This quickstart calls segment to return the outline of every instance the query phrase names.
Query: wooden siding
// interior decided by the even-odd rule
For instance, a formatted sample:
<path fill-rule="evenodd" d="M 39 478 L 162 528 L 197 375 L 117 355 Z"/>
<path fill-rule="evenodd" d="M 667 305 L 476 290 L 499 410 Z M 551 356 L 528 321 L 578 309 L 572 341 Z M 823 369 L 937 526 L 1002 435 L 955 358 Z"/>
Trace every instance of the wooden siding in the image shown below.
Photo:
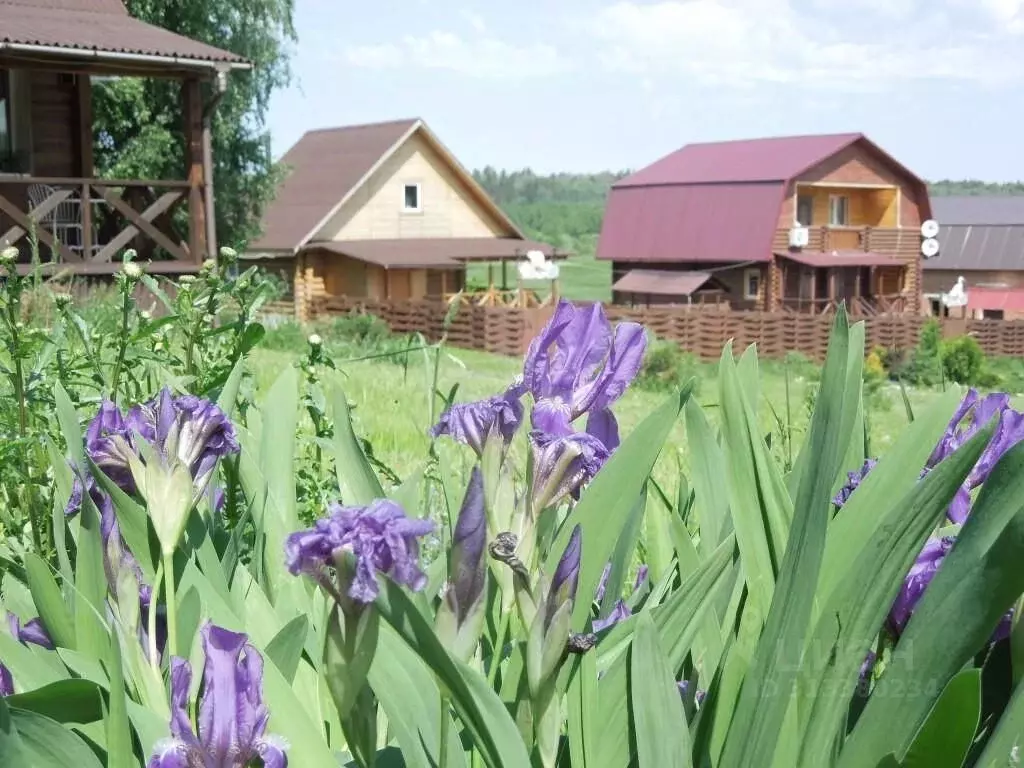
<path fill-rule="evenodd" d="M 796 189 L 797 198 L 809 197 L 812 201 L 812 215 L 811 226 L 828 225 L 830 217 L 830 197 L 835 196 L 845 196 L 848 201 L 848 226 L 897 227 L 897 188 L 871 189 L 852 187 L 818 187 L 799 185 Z M 780 222 L 780 226 L 793 225 L 795 218 L 791 218 L 788 222 Z"/>
<path fill-rule="evenodd" d="M 386 300 L 417 300 L 429 297 L 439 297 L 447 292 L 455 292 L 461 289 L 463 282 L 462 271 L 419 268 L 401 268 L 385 269 L 377 265 L 368 264 L 343 255 L 324 251 L 305 253 L 305 269 L 311 270 L 312 280 L 322 287 L 324 295 L 331 297 L 344 296 L 355 299 Z"/>
<path fill-rule="evenodd" d="M 75 177 L 80 175 L 78 128 L 78 92 L 75 76 L 69 74 L 38 70 L 32 71 L 30 81 L 32 150 L 33 175 L 48 177 Z"/>
<path fill-rule="evenodd" d="M 458 174 L 419 135 L 412 135 L 367 181 L 317 233 L 313 239 L 326 240 L 343 240 L 448 237 L 495 237 L 513 234 L 478 202 Z M 405 184 L 418 184 L 421 211 L 403 212 Z"/>

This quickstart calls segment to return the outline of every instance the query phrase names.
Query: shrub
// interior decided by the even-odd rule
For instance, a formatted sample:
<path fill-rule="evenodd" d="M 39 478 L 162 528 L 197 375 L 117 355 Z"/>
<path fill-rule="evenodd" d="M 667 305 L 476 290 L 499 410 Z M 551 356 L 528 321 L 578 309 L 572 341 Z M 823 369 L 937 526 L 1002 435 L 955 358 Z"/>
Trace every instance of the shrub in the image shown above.
<path fill-rule="evenodd" d="M 943 370 L 945 377 L 959 384 L 978 384 L 985 361 L 984 353 L 976 340 L 970 336 L 962 336 L 943 342 L 940 347 L 940 356 Z"/>
<path fill-rule="evenodd" d="M 648 347 L 641 370 L 636 380 L 636 387 L 655 392 L 678 388 L 691 378 L 696 377 L 698 388 L 703 369 L 703 365 L 693 354 L 685 351 L 676 343 L 655 338 Z"/>

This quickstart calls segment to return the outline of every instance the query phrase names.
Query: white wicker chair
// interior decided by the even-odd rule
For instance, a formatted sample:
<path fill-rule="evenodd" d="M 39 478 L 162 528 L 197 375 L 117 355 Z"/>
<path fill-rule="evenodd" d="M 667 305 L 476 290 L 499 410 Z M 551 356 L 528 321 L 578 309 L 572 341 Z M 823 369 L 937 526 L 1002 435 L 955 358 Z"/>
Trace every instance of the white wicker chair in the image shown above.
<path fill-rule="evenodd" d="M 74 251 L 83 251 L 83 234 L 81 200 L 76 197 L 70 197 L 60 203 L 52 210 L 38 220 L 39 225 L 46 229 L 58 242 Z M 30 204 L 33 209 L 44 203 L 57 189 L 47 184 L 34 184 L 29 186 L 27 192 Z"/>

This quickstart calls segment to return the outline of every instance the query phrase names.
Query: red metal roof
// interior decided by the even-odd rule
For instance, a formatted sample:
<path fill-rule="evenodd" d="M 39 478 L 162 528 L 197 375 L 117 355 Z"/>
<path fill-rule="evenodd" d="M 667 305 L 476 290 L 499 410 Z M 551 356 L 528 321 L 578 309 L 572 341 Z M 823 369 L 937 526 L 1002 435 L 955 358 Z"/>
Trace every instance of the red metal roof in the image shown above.
<path fill-rule="evenodd" d="M 969 287 L 967 291 L 967 308 L 973 310 L 999 310 L 1019 312 L 1024 312 L 1024 288 L 1008 289 L 1000 289 Z"/>
<path fill-rule="evenodd" d="M 625 178 L 611 187 L 597 249 L 597 258 L 627 262 L 654 262 L 769 261 L 782 200 L 787 184 L 856 142 L 907 177 L 922 192 L 922 215 L 929 215 L 925 183 L 859 132 L 826 135 L 780 137 L 688 145 Z"/>
<path fill-rule="evenodd" d="M 711 274 L 704 272 L 681 272 L 661 270 L 631 270 L 613 284 L 613 290 L 627 293 L 678 296 L 689 296 L 706 284 L 711 278 Z"/>
<path fill-rule="evenodd" d="M 232 53 L 133 18 L 119 0 L 0 0 L 0 43 L 51 47 L 100 53 L 138 54 L 175 59 L 245 64 L 244 58 Z"/>
<path fill-rule="evenodd" d="M 899 260 L 889 255 L 857 251 L 834 251 L 830 252 L 810 251 L 787 251 L 775 253 L 776 255 L 807 266 L 816 267 L 880 267 L 891 266 L 896 267 L 905 266 L 905 262 Z"/>
<path fill-rule="evenodd" d="M 694 184 L 775 181 L 787 181 L 864 137 L 858 133 L 827 135 L 780 137 L 693 144 L 685 146 L 616 183 L 615 187 L 645 186 L 667 184 Z"/>
<path fill-rule="evenodd" d="M 771 260 L 771 242 L 777 225 L 783 185 L 776 182 L 727 185 L 679 185 L 660 187 L 630 187 L 613 189 L 606 208 L 597 250 L 597 258 L 644 262 L 690 262 L 701 263 L 753 261 L 766 262 Z"/>

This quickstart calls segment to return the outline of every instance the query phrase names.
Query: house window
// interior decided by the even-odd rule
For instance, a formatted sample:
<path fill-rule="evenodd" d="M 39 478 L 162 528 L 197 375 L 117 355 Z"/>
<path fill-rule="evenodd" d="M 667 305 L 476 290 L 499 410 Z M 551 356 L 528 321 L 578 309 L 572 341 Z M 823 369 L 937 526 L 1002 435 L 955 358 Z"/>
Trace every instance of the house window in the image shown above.
<path fill-rule="evenodd" d="M 405 184 L 403 192 L 403 210 L 407 212 L 417 212 L 421 211 L 420 184 Z"/>
<path fill-rule="evenodd" d="M 761 273 L 759 269 L 748 269 L 744 271 L 743 285 L 744 287 L 744 297 L 748 300 L 754 300 L 758 299 L 760 289 Z"/>
<path fill-rule="evenodd" d="M 829 224 L 832 226 L 848 226 L 848 210 L 849 204 L 848 197 L 841 195 L 831 195 L 829 202 Z"/>
<path fill-rule="evenodd" d="M 811 226 L 813 223 L 813 198 L 808 195 L 800 195 L 797 199 L 797 203 L 796 222 L 802 226 Z"/>
<path fill-rule="evenodd" d="M 10 101 L 10 78 L 8 70 L 0 69 L 0 171 L 4 165 L 10 161 L 13 149 Z"/>
<path fill-rule="evenodd" d="M 1004 310 L 999 310 L 987 309 L 982 311 L 982 315 L 983 319 L 992 319 L 1001 320 L 1005 319 L 1005 315 Z"/>

